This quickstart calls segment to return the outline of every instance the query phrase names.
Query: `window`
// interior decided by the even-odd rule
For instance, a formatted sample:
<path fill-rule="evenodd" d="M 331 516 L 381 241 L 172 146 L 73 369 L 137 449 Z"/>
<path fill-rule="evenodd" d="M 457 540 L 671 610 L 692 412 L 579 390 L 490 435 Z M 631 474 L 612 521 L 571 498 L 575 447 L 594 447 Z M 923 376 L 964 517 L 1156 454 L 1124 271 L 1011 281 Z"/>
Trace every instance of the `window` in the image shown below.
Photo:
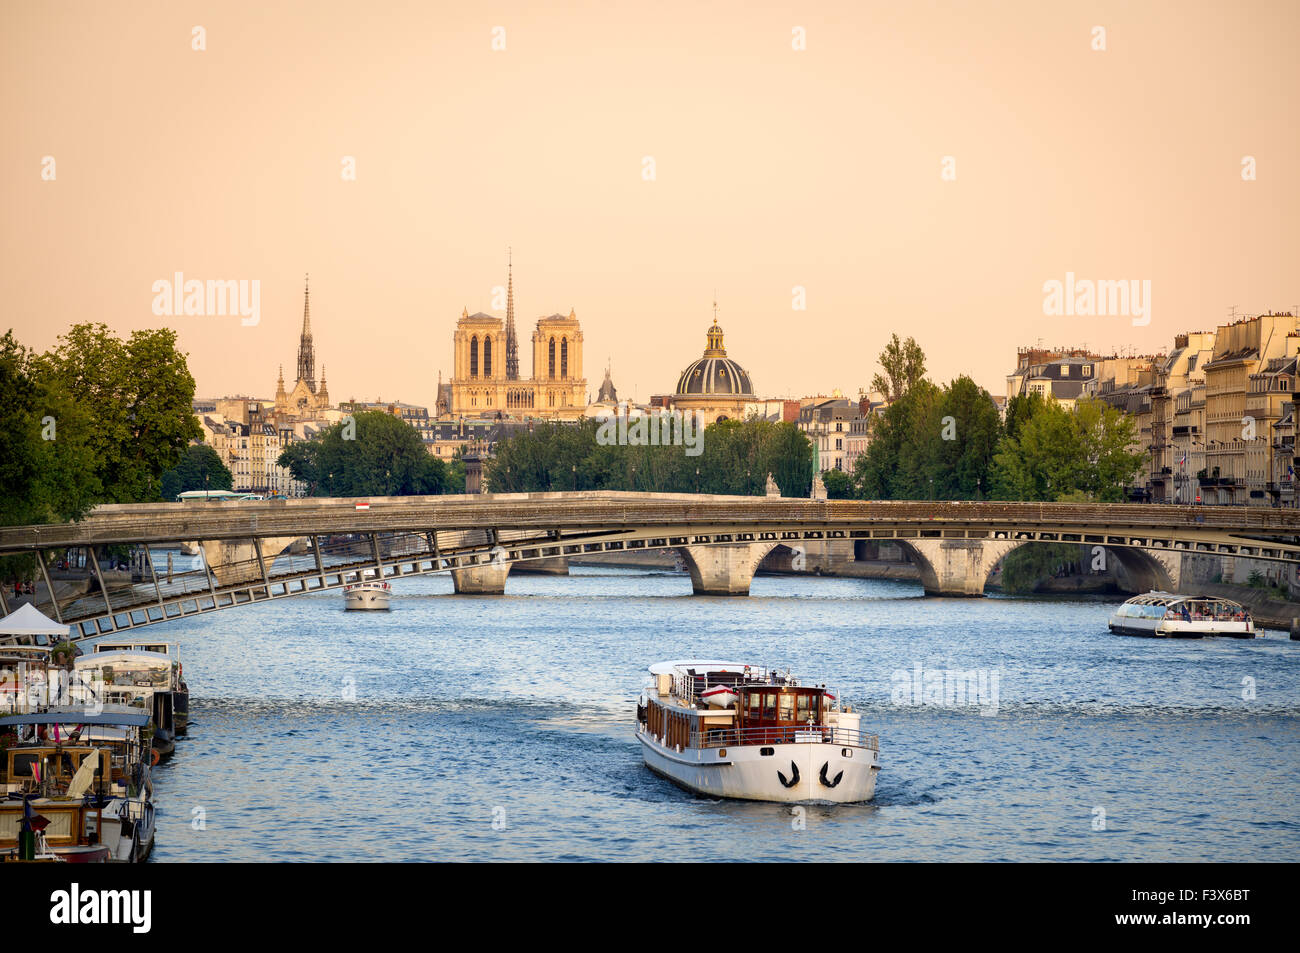
<path fill-rule="evenodd" d="M 548 377 L 554 379 L 555 377 L 556 364 L 555 343 L 554 338 L 549 338 L 548 353 Z"/>
<path fill-rule="evenodd" d="M 478 341 L 477 336 L 472 336 L 470 342 L 469 364 L 470 368 L 469 374 L 471 378 L 477 377 L 478 373 Z"/>
<path fill-rule="evenodd" d="M 787 693 L 782 693 L 779 698 L 779 720 L 785 722 L 794 721 L 795 703 L 795 696 Z"/>
<path fill-rule="evenodd" d="M 561 378 L 568 378 L 568 355 L 567 338 L 562 338 L 561 343 L 561 359 L 560 374 Z"/>
<path fill-rule="evenodd" d="M 492 373 L 492 342 L 490 337 L 485 337 L 483 344 L 483 368 L 485 377 L 491 377 Z"/>

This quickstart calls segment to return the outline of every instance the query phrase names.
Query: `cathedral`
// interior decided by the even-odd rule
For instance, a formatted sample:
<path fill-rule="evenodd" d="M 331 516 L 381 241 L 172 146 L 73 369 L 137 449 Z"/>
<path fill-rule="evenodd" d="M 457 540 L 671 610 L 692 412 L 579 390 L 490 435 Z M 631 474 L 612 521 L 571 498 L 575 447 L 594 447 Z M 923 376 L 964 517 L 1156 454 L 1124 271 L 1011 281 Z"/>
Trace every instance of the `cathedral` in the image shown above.
<path fill-rule="evenodd" d="M 310 418 L 331 407 L 325 379 L 325 370 L 323 364 L 319 385 L 315 375 L 315 354 L 310 322 L 309 283 L 304 291 L 304 315 L 297 362 L 297 378 L 292 390 L 286 391 L 282 365 L 280 370 L 275 399 L 275 414 L 282 419 L 295 417 Z"/>
<path fill-rule="evenodd" d="M 533 332 L 531 377 L 522 377 L 514 312 L 512 262 L 508 264 L 506 320 L 483 313 L 471 314 L 464 308 L 454 335 L 454 368 L 445 412 L 457 417 L 545 417 L 576 420 L 584 415 L 587 405 L 587 381 L 583 375 L 581 327 L 574 312 L 538 318 Z M 445 411 L 440 399 L 439 413 Z"/>

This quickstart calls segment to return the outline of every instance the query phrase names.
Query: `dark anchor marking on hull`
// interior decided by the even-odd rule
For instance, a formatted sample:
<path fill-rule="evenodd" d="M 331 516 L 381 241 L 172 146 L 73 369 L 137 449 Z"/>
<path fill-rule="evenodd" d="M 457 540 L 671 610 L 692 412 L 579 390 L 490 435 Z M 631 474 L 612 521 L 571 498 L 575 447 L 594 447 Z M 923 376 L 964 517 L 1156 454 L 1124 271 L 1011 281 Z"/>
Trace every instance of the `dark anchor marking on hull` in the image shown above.
<path fill-rule="evenodd" d="M 836 787 L 842 779 L 843 775 L 843 770 L 839 771 L 833 780 L 828 780 L 828 773 L 829 761 L 823 764 L 820 773 L 820 780 L 822 784 L 830 788 Z"/>
<path fill-rule="evenodd" d="M 778 778 L 785 788 L 790 788 L 799 783 L 800 775 L 797 765 L 792 760 L 791 764 L 792 772 L 792 776 L 788 781 L 784 774 L 778 769 Z"/>

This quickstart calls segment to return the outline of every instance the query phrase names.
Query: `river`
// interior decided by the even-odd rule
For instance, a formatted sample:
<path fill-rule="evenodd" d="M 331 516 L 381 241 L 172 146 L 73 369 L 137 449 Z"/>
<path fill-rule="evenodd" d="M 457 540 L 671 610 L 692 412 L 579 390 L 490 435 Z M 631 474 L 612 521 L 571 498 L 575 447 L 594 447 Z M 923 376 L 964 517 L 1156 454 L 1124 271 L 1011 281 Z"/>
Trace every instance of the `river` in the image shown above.
<path fill-rule="evenodd" d="M 1116 599 L 992 598 L 969 600 L 928 598 L 911 582 L 780 576 L 756 577 L 749 598 L 696 598 L 685 574 L 576 567 L 569 577 L 512 575 L 504 597 L 456 597 L 447 575 L 395 581 L 391 612 L 344 612 L 339 592 L 302 596 L 154 626 L 149 634 L 179 642 L 191 696 L 191 727 L 172 760 L 154 770 L 159 819 L 153 861 L 621 860 L 1300 861 L 1300 645 L 1277 633 L 1258 640 L 1170 641 L 1111 636 L 1105 625 Z M 651 662 L 680 657 L 731 658 L 777 667 L 835 687 L 880 737 L 882 769 L 873 803 L 837 807 L 728 802 L 695 797 L 645 770 L 633 731 L 635 698 Z M 961 686 L 965 673 L 977 673 L 985 692 L 939 700 L 934 683 Z"/>

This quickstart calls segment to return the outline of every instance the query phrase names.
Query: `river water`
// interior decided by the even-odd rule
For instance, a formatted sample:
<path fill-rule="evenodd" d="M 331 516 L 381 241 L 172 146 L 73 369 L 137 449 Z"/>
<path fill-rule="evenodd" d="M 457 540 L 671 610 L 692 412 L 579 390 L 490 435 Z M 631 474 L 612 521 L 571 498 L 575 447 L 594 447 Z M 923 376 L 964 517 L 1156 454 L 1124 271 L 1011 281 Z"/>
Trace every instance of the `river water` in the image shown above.
<path fill-rule="evenodd" d="M 149 634 L 178 641 L 191 694 L 191 727 L 172 760 L 154 771 L 159 818 L 154 861 L 577 860 L 994 860 L 1297 861 L 1300 849 L 1300 644 L 1286 639 L 1170 641 L 1111 636 L 1105 627 L 1115 599 L 931 599 L 910 582 L 800 577 L 757 577 L 750 598 L 693 598 L 685 574 L 575 568 L 569 577 L 512 575 L 505 597 L 456 597 L 447 575 L 397 581 L 390 613 L 344 612 L 339 592 L 303 596 L 154 626 Z M 712 800 L 691 795 L 645 770 L 633 731 L 635 698 L 651 662 L 680 657 L 726 658 L 777 667 L 835 687 L 880 737 L 882 768 L 874 802 L 852 806 L 790 806 Z M 985 691 L 961 696 L 950 673 L 978 673 Z"/>

